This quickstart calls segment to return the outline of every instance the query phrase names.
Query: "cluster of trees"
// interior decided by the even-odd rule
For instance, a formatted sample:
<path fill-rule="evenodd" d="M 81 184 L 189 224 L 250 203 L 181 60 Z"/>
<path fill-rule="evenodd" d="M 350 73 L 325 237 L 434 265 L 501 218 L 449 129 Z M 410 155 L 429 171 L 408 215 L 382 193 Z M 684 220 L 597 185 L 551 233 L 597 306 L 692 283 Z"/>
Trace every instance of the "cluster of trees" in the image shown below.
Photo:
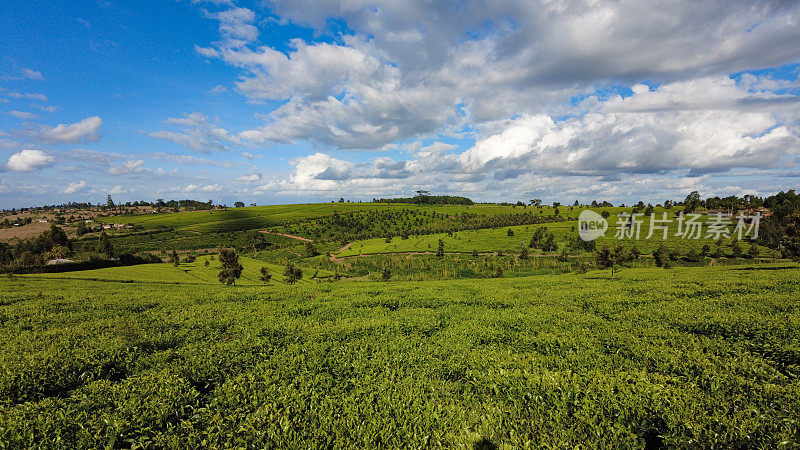
<path fill-rule="evenodd" d="M 764 199 L 764 206 L 770 209 L 771 215 L 763 219 L 760 225 L 758 242 L 768 247 L 780 250 L 784 257 L 800 261 L 800 195 L 796 194 L 794 190 L 789 190 Z"/>
<path fill-rule="evenodd" d="M 436 196 L 426 195 L 418 195 L 414 197 L 400 198 L 389 198 L 375 199 L 371 200 L 376 203 L 398 203 L 421 204 L 434 205 L 432 204 L 449 205 L 473 205 L 474 201 L 466 197 L 441 195 Z"/>
<path fill-rule="evenodd" d="M 14 218 L 13 220 L 9 220 L 9 218 L 5 218 L 0 224 L 0 228 L 10 228 L 16 226 L 23 226 L 32 223 L 32 217 L 31 216 L 23 218 Z"/>
<path fill-rule="evenodd" d="M 66 258 L 72 255 L 73 247 L 69 239 L 61 228 L 53 224 L 50 228 L 39 235 L 35 237 L 19 241 L 15 246 L 0 241 L 0 265 L 9 266 L 43 266 L 47 260 L 52 259 Z"/>
<path fill-rule="evenodd" d="M 632 261 L 638 258 L 638 252 L 627 249 L 619 243 L 615 248 L 603 247 L 595 253 L 595 261 L 599 269 L 611 269 L 611 276 L 613 277 L 615 270 L 617 270 L 621 267 L 625 266 Z"/>
<path fill-rule="evenodd" d="M 547 227 L 538 227 L 534 233 L 530 241 L 528 247 L 532 249 L 540 249 L 544 252 L 553 252 L 557 250 L 558 246 L 555 240 L 555 236 L 547 231 Z"/>
<path fill-rule="evenodd" d="M 107 234 L 103 232 L 93 241 L 81 241 L 82 245 L 77 250 L 62 228 L 51 223 L 51 227 L 35 237 L 22 240 L 13 245 L 5 242 L 0 242 L 0 271 L 38 271 L 52 260 L 67 260 L 72 261 L 59 264 L 64 267 L 58 270 L 74 270 L 108 266 L 109 265 L 128 265 L 152 262 L 160 262 L 159 258 L 149 254 L 137 255 L 116 252 Z M 106 263 L 98 265 L 99 261 Z"/>

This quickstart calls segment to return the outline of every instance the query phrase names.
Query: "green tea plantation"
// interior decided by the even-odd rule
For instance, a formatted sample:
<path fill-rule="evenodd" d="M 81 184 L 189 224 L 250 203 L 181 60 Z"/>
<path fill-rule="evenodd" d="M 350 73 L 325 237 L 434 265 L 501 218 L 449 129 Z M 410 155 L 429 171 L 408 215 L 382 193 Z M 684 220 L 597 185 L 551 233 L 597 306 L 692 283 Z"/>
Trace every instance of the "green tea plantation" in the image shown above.
<path fill-rule="evenodd" d="M 2 277 L 0 296 L 0 448 L 395 448 L 402 447 L 511 448 L 603 447 L 608 448 L 794 448 L 800 443 L 800 268 L 792 262 L 771 264 L 660 269 L 626 269 L 611 278 L 608 271 L 499 279 L 377 283 L 318 283 L 229 286 L 189 281 L 189 275 L 168 280 L 114 279 L 112 275 L 81 280 L 38 275 Z"/>

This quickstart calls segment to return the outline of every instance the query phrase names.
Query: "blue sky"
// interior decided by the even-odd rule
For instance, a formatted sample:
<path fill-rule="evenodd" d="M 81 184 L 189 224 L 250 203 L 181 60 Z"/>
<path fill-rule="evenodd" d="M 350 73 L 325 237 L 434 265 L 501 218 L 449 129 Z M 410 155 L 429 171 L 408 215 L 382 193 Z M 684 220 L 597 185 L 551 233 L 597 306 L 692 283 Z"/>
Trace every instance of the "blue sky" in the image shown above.
<path fill-rule="evenodd" d="M 653 2 L 582 2 L 468 1 L 459 4 L 379 1 L 182 1 L 87 1 L 4 2 L 0 18 L 0 208 L 79 201 L 102 202 L 109 193 L 118 201 L 189 198 L 222 202 L 271 203 L 407 195 L 420 188 L 487 201 L 542 198 L 548 201 L 615 201 L 682 199 L 692 189 L 707 195 L 764 194 L 798 187 L 800 142 L 800 4 L 788 2 Z"/>

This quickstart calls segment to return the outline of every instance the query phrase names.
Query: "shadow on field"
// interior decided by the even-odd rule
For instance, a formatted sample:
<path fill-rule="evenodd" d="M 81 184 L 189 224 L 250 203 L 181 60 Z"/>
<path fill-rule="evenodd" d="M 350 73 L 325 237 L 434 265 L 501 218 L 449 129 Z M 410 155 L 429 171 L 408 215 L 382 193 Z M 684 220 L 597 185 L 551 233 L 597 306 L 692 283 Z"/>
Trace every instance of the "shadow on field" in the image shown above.
<path fill-rule="evenodd" d="M 798 266 L 791 265 L 789 266 L 776 266 L 754 267 L 744 267 L 732 268 L 728 270 L 741 271 L 752 271 L 767 270 L 771 271 L 775 270 L 796 269 L 800 269 Z"/>

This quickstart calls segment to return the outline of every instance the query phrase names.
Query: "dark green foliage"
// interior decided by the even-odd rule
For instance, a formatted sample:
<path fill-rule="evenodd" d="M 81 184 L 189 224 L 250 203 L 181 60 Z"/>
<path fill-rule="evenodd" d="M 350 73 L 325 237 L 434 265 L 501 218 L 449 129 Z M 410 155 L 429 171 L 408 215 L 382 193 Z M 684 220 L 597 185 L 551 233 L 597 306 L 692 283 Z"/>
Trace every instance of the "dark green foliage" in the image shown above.
<path fill-rule="evenodd" d="M 387 282 L 391 280 L 391 269 L 387 267 L 384 267 L 381 273 L 381 277 L 384 282 Z"/>
<path fill-rule="evenodd" d="M 284 278 L 287 283 L 293 284 L 302 279 L 303 274 L 302 269 L 298 267 L 291 262 L 287 262 L 284 272 Z"/>
<path fill-rule="evenodd" d="M 89 232 L 89 230 L 85 223 L 86 222 L 82 220 L 78 223 L 76 232 L 79 237 Z"/>
<path fill-rule="evenodd" d="M 731 244 L 731 256 L 734 258 L 740 258 L 742 255 L 742 250 L 741 246 L 738 241 L 739 240 L 734 240 Z"/>
<path fill-rule="evenodd" d="M 514 236 L 514 232 L 510 227 L 507 232 L 507 236 L 511 237 Z"/>
<path fill-rule="evenodd" d="M 756 244 L 752 243 L 751 244 L 747 254 L 749 258 L 757 258 L 759 255 L 759 250 Z"/>
<path fill-rule="evenodd" d="M 218 254 L 221 266 L 221 270 L 218 274 L 218 278 L 221 283 L 229 285 L 235 285 L 235 281 L 241 276 L 243 268 L 240 262 L 238 253 L 233 249 L 220 249 Z"/>
<path fill-rule="evenodd" d="M 630 253 L 622 245 L 618 245 L 611 249 L 605 246 L 596 252 L 596 263 L 599 269 L 611 269 L 611 276 L 613 277 L 615 270 L 631 261 L 632 258 Z"/>
<path fill-rule="evenodd" d="M 564 246 L 561 251 L 558 257 L 559 262 L 560 261 L 565 262 L 569 260 L 569 256 L 567 247 L 565 246 Z"/>
<path fill-rule="evenodd" d="M 272 276 L 271 272 L 269 270 L 266 266 L 260 268 L 260 274 L 259 278 L 263 283 L 267 283 L 271 280 Z"/>
<path fill-rule="evenodd" d="M 520 253 L 519 257 L 524 260 L 527 259 L 528 259 L 529 255 L 528 248 L 524 246 L 523 246 L 520 252 Z"/>
<path fill-rule="evenodd" d="M 697 208 L 703 206 L 703 203 L 698 192 L 694 191 L 688 194 L 684 202 L 684 207 L 683 212 L 687 214 L 695 212 Z"/>
<path fill-rule="evenodd" d="M 307 242 L 305 245 L 303 253 L 304 258 L 305 257 L 312 257 L 317 256 L 320 254 L 319 252 L 313 244 L 312 242 Z"/>
<path fill-rule="evenodd" d="M 180 263 L 179 255 L 178 255 L 177 251 L 173 250 L 170 255 L 170 263 L 171 263 L 176 267 L 178 267 Z"/>
<path fill-rule="evenodd" d="M 436 255 L 439 257 L 443 257 L 444 255 L 444 243 L 440 238 L 438 241 L 438 246 Z"/>
<path fill-rule="evenodd" d="M 662 267 L 669 262 L 669 256 L 667 248 L 662 244 L 653 252 L 653 255 L 656 266 Z"/>
<path fill-rule="evenodd" d="M 398 203 L 421 204 L 426 204 L 431 205 L 435 204 L 446 205 L 472 205 L 475 203 L 470 199 L 465 197 L 453 196 L 441 196 L 419 195 L 414 197 L 404 198 L 378 199 L 374 199 L 373 202 L 386 203 Z"/>
<path fill-rule="evenodd" d="M 98 239 L 97 248 L 97 252 L 104 255 L 109 258 L 112 258 L 114 255 L 114 249 L 112 245 L 108 236 L 104 230 L 100 235 Z"/>
<path fill-rule="evenodd" d="M 554 252 L 558 250 L 558 247 L 555 241 L 554 235 L 548 233 L 545 237 L 543 242 L 541 246 L 542 251 L 547 252 Z"/>

